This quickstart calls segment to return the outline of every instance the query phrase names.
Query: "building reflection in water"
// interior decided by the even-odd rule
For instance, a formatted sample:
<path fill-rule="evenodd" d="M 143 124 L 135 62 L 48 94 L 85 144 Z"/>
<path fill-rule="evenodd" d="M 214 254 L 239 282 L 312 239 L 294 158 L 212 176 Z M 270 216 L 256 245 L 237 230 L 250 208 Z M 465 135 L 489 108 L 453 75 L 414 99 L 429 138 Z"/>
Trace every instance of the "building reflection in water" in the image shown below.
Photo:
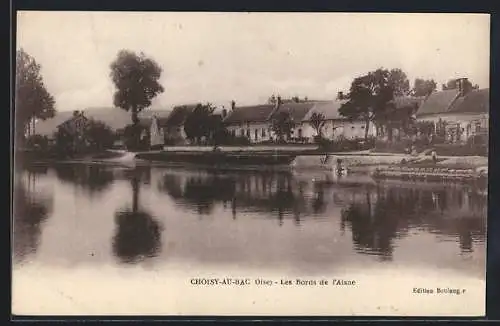
<path fill-rule="evenodd" d="M 351 229 L 354 246 L 357 251 L 364 254 L 375 254 L 385 260 L 392 259 L 394 248 L 394 240 L 407 236 L 410 229 L 425 231 L 441 236 L 456 238 L 462 253 L 472 252 L 474 241 L 484 242 L 486 231 L 485 223 L 486 219 L 486 197 L 472 188 L 454 188 L 443 186 L 432 189 L 410 188 L 393 186 L 389 187 L 378 186 L 376 190 L 357 193 L 354 200 L 345 207 L 342 211 L 341 229 L 347 226 Z"/>
<path fill-rule="evenodd" d="M 228 174 L 206 173 L 165 173 L 159 183 L 159 189 L 169 195 L 177 205 L 204 215 L 212 214 L 217 204 L 231 211 L 233 219 L 237 219 L 238 214 L 257 213 L 261 216 L 271 216 L 277 219 L 280 226 L 289 217 L 299 226 L 305 217 L 312 218 L 316 216 L 328 217 L 328 213 L 334 205 L 341 211 L 340 228 L 342 234 L 349 229 L 356 252 L 363 254 L 376 255 L 382 260 L 391 260 L 396 246 L 395 241 L 408 236 L 411 229 L 431 233 L 439 237 L 456 238 L 462 253 L 472 252 L 475 240 L 484 242 L 486 213 L 486 196 L 475 188 L 442 184 L 411 185 L 406 183 L 383 184 L 336 180 L 321 180 L 301 182 L 288 173 L 238 173 Z"/>
<path fill-rule="evenodd" d="M 132 196 L 132 201 L 131 206 L 127 206 L 115 213 L 115 217 L 116 229 L 112 245 L 114 255 L 123 263 L 136 263 L 158 255 L 161 248 L 161 238 L 162 226 L 155 220 L 151 214 L 140 205 L 140 190 L 142 184 L 149 184 L 151 180 L 149 168 L 138 168 L 126 172 L 125 177 L 130 181 Z"/>
<path fill-rule="evenodd" d="M 238 213 L 243 212 L 266 213 L 265 216 L 274 216 L 278 219 L 278 223 L 282 225 L 285 218 L 289 216 L 293 218 L 296 224 L 300 224 L 302 216 L 310 210 L 307 206 L 306 198 L 302 193 L 302 187 L 295 184 L 291 175 L 286 173 L 261 173 L 257 174 L 240 172 L 235 174 L 202 173 L 182 174 L 168 173 L 164 175 L 158 186 L 159 190 L 165 192 L 179 205 L 190 210 L 194 210 L 201 215 L 207 215 L 212 214 L 215 206 L 220 203 L 225 209 L 231 209 L 233 219 L 237 219 Z M 321 210 L 320 206 L 315 209 Z"/>
<path fill-rule="evenodd" d="M 47 168 L 42 166 L 34 166 L 23 169 L 25 171 L 15 171 L 14 176 L 13 199 L 13 223 L 12 227 L 13 235 L 12 249 L 14 262 L 18 263 L 26 261 L 31 255 L 35 254 L 39 246 L 41 231 L 42 226 L 52 213 L 53 199 L 52 195 L 47 193 L 41 194 L 41 192 L 37 187 L 38 177 L 47 173 Z"/>

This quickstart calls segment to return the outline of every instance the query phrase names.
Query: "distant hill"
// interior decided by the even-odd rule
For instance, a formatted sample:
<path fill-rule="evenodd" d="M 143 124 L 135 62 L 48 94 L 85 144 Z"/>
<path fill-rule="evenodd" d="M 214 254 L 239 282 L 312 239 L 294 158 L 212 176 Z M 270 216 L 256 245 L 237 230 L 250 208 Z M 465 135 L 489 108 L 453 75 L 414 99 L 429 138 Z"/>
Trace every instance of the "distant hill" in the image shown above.
<path fill-rule="evenodd" d="M 131 124 L 131 117 L 130 113 L 118 108 L 108 107 L 101 108 L 90 108 L 82 110 L 86 117 L 101 121 L 106 124 L 115 131 L 123 128 L 129 124 Z M 69 119 L 73 116 L 73 111 L 58 111 L 53 118 L 37 122 L 35 128 L 35 133 L 44 136 L 50 136 L 57 131 L 57 128 L 60 124 Z M 141 123 L 148 124 L 154 114 L 155 114 L 160 118 L 166 118 L 170 114 L 171 110 L 162 110 L 158 109 L 154 110 L 146 109 L 139 114 L 139 116 Z"/>

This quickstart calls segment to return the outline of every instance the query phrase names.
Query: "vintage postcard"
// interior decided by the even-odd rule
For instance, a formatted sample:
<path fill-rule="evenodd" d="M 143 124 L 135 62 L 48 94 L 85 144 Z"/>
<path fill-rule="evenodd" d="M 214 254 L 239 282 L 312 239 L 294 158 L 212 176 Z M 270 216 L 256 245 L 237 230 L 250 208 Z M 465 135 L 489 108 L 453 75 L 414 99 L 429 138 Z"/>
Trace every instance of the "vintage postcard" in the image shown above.
<path fill-rule="evenodd" d="M 488 161 L 490 17 L 484 14 L 163 12 L 71 12 L 25 11 L 17 13 L 15 108 L 15 169 L 13 173 L 12 311 L 14 315 L 373 316 L 481 316 L 485 314 Z"/>

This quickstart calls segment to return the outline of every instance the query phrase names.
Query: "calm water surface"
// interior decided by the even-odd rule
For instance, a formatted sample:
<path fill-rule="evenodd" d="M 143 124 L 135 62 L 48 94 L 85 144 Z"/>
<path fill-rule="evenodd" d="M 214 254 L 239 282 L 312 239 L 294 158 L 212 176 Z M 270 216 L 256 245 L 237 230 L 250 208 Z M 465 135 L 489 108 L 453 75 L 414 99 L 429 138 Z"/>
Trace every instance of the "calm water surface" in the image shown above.
<path fill-rule="evenodd" d="M 82 164 L 28 167 L 17 173 L 15 185 L 14 240 L 14 268 L 21 269 L 27 264 L 35 263 L 69 269 L 90 268 L 113 265 L 118 268 L 141 265 L 147 268 L 168 269 L 172 266 L 182 266 L 187 273 L 209 266 L 232 266 L 268 271 L 323 274 L 348 269 L 366 270 L 383 266 L 433 270 L 446 268 L 466 277 L 480 279 L 484 278 L 487 198 L 483 190 L 476 187 L 434 183 L 374 182 L 368 177 L 346 177 L 337 179 L 325 172 L 296 174 L 282 173 L 220 173 L 176 170 L 159 167 L 139 167 L 134 169 Z"/>

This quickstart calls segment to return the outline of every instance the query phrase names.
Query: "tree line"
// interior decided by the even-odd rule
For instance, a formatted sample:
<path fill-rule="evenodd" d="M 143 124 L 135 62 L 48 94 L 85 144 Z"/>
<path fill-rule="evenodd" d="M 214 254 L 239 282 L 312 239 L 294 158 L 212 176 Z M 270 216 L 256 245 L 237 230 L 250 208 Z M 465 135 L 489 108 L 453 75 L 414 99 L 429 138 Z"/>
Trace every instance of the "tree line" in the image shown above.
<path fill-rule="evenodd" d="M 427 96 L 436 90 L 437 84 L 433 79 L 416 78 L 412 88 L 405 72 L 400 69 L 388 69 L 380 68 L 353 79 L 348 93 L 340 98 L 344 101 L 338 113 L 347 118 L 365 121 L 365 139 L 372 123 L 379 125 L 391 123 L 410 124 L 410 116 L 399 116 L 392 102 L 396 96 Z M 163 71 L 157 62 L 143 53 L 138 53 L 128 50 L 120 50 L 111 65 L 109 76 L 115 88 L 113 99 L 114 106 L 131 113 L 131 123 L 126 129 L 125 133 L 130 138 L 129 147 L 136 148 L 140 146 L 140 137 L 145 128 L 140 126 L 138 116 L 140 112 L 151 106 L 153 99 L 165 91 L 160 81 Z M 31 56 L 22 49 L 17 51 L 16 60 L 15 116 L 16 128 L 16 142 L 24 143 L 27 128 L 35 120 L 44 120 L 55 116 L 55 100 L 45 86 L 41 72 L 41 65 Z M 225 129 L 219 116 L 215 114 L 215 106 L 209 103 L 198 105 L 186 120 L 184 130 L 189 139 L 199 143 L 203 139 L 209 139 L 214 143 L 223 142 L 232 136 Z M 280 111 L 272 120 L 271 129 L 280 141 L 285 136 L 290 136 L 295 124 L 289 113 Z M 320 137 L 325 120 L 324 115 L 315 113 L 312 117 L 311 124 Z M 295 96 L 288 99 L 280 100 L 284 103 L 293 102 L 297 103 L 309 101 L 307 97 L 302 98 Z M 455 80 L 451 80 L 441 86 L 443 90 L 457 87 Z M 103 133 L 106 128 L 93 122 L 98 130 L 92 134 Z M 272 95 L 267 101 L 271 104 L 276 104 L 279 96 Z M 471 84 L 466 86 L 472 88 L 479 87 Z"/>

